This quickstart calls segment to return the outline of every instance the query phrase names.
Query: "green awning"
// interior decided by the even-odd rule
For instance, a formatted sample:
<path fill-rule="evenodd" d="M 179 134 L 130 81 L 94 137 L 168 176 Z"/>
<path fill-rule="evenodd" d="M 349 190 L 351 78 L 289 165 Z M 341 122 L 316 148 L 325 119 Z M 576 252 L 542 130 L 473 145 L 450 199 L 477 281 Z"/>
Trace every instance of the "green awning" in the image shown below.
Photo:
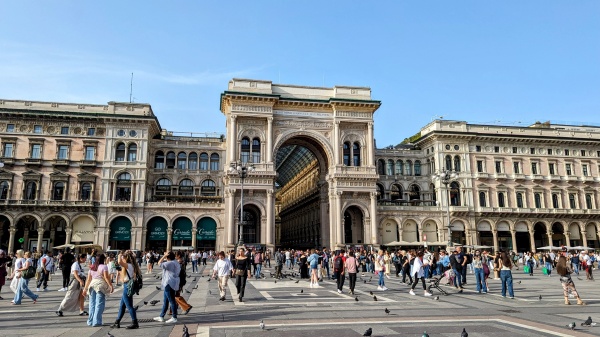
<path fill-rule="evenodd" d="M 120 216 L 115 219 L 111 222 L 110 229 L 110 235 L 109 239 L 117 241 L 131 241 L 131 222 L 127 217 Z"/>
<path fill-rule="evenodd" d="M 215 220 L 209 217 L 204 217 L 198 221 L 197 228 L 197 240 L 216 240 L 216 224 Z"/>
<path fill-rule="evenodd" d="M 184 217 L 180 217 L 175 220 L 173 224 L 173 240 L 192 240 L 192 223 L 189 219 Z"/>
<path fill-rule="evenodd" d="M 148 223 L 148 230 L 149 234 L 148 241 L 154 241 L 167 240 L 167 233 L 168 225 L 167 221 L 163 218 L 159 217 L 156 217 L 151 219 Z"/>

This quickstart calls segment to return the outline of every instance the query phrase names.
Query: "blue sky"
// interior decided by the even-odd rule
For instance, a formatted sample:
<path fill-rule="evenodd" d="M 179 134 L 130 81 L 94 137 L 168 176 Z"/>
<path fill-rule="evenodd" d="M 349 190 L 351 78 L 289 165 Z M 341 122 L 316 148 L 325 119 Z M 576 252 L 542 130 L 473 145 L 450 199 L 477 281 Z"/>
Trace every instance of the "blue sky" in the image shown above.
<path fill-rule="evenodd" d="M 599 124 L 600 98 L 600 1 L 531 1 L 254 1 L 38 1 L 4 1 L 0 6 L 0 97 L 10 99 L 45 100 L 104 104 L 109 101 L 128 101 L 130 74 L 134 73 L 134 101 L 151 103 L 164 128 L 175 131 L 212 132 L 224 133 L 225 121 L 219 110 L 219 95 L 232 77 L 264 79 L 279 83 L 319 86 L 350 85 L 371 87 L 373 98 L 383 102 L 375 117 L 375 133 L 378 147 L 399 143 L 438 116 L 477 123 L 494 123 L 521 125 L 547 120 L 578 123 Z"/>

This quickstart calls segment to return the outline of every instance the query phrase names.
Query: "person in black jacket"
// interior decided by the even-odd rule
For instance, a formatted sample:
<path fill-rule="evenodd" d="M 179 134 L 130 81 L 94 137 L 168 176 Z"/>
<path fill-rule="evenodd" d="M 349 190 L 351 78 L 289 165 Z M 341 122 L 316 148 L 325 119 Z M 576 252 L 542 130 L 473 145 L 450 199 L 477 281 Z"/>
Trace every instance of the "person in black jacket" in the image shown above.
<path fill-rule="evenodd" d="M 251 262 L 245 253 L 244 248 L 240 248 L 239 253 L 236 257 L 236 261 L 235 265 L 234 272 L 236 279 L 235 283 L 238 295 L 239 302 L 243 302 L 244 292 L 247 278 L 251 276 Z"/>

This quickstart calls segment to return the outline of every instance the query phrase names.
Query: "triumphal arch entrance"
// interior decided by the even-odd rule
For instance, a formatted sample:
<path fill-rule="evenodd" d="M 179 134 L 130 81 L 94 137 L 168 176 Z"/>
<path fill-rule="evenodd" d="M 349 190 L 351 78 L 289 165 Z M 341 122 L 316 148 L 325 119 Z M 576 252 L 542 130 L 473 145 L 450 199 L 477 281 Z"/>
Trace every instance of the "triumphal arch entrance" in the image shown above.
<path fill-rule="evenodd" d="M 298 248 L 328 247 L 334 249 L 349 246 L 377 246 L 376 195 L 376 182 L 378 178 L 374 161 L 373 115 L 380 105 L 380 101 L 372 100 L 370 88 L 339 86 L 329 88 L 274 84 L 270 81 L 233 79 L 221 96 L 221 111 L 226 116 L 227 144 L 224 182 L 225 190 L 225 222 L 220 235 L 222 247 L 234 248 L 241 240 L 246 245 L 272 249 L 276 246 Z"/>

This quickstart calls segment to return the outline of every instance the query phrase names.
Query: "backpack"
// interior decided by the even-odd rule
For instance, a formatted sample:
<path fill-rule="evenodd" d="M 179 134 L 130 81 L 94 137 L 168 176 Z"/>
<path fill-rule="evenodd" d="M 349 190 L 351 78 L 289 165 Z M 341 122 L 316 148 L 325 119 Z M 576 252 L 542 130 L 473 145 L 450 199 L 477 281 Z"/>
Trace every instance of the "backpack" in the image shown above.
<path fill-rule="evenodd" d="M 134 293 L 135 294 L 139 295 L 139 290 L 142 289 L 143 285 L 143 279 L 141 275 L 135 275 L 134 273 L 134 278 L 132 278 L 129 274 L 127 269 L 126 272 L 129 278 L 128 285 L 128 291 L 127 295 L 132 297 Z"/>
<path fill-rule="evenodd" d="M 335 271 L 339 271 L 342 270 L 343 266 L 343 260 L 341 256 L 339 256 L 335 258 L 334 263 L 334 269 Z"/>

